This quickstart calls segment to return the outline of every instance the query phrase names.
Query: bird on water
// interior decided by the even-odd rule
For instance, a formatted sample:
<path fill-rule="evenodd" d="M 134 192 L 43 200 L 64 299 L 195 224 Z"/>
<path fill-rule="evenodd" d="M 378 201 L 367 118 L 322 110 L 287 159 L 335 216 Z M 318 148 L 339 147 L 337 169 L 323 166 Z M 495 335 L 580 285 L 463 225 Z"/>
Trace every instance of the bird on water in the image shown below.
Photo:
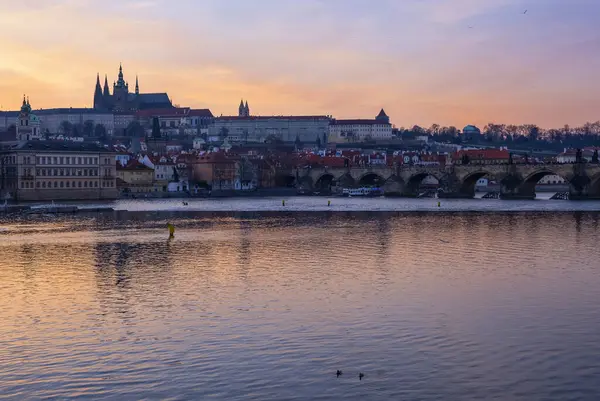
<path fill-rule="evenodd" d="M 339 378 L 343 373 L 341 370 L 337 370 L 336 374 L 336 378 L 337 377 Z"/>
<path fill-rule="evenodd" d="M 359 372 L 359 380 L 362 380 L 363 379 L 365 375 L 361 372 L 360 374 Z"/>

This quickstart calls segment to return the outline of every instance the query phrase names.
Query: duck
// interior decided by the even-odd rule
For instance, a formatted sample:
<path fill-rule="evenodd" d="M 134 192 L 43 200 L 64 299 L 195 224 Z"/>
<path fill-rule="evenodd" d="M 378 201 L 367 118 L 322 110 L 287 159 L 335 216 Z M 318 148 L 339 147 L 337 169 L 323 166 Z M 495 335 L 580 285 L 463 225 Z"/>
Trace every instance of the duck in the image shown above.
<path fill-rule="evenodd" d="M 362 380 L 363 379 L 365 375 L 361 372 L 360 374 L 359 372 L 359 380 Z"/>
<path fill-rule="evenodd" d="M 340 370 L 337 370 L 336 375 L 338 378 L 344 373 Z"/>

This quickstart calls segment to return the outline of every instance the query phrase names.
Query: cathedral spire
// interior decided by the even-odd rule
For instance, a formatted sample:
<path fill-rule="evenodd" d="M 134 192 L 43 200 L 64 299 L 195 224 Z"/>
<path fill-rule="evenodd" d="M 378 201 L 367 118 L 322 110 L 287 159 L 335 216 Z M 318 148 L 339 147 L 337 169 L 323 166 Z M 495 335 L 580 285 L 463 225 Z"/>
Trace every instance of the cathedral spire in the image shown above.
<path fill-rule="evenodd" d="M 100 84 L 99 72 L 97 75 L 97 80 L 94 93 L 93 105 L 94 109 L 99 109 L 103 108 L 103 99 L 102 88 Z"/>
<path fill-rule="evenodd" d="M 135 94 L 138 95 L 139 95 L 139 83 L 137 74 L 136 73 L 136 77 Z"/>
<path fill-rule="evenodd" d="M 240 102 L 239 111 L 239 117 L 244 117 L 245 115 L 245 108 L 243 98 Z"/>
<path fill-rule="evenodd" d="M 247 99 L 245 105 L 245 113 L 246 117 L 249 117 L 250 115 L 250 111 Z"/>
<path fill-rule="evenodd" d="M 104 90 L 103 93 L 104 97 L 108 97 L 110 96 L 110 92 L 107 78 L 107 74 L 105 74 Z"/>

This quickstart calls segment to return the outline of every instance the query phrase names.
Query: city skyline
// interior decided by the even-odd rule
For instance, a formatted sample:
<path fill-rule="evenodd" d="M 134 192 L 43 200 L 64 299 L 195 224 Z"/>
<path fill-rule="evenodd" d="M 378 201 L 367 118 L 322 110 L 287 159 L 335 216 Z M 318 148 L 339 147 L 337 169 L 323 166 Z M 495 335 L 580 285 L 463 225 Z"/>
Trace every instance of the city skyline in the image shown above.
<path fill-rule="evenodd" d="M 249 2 L 240 0 L 172 1 L 153 0 L 137 1 L 48 0 L 15 4 L 7 0 L 0 0 L 0 46 L 4 49 L 0 64 L 0 102 L 3 110 L 18 109 L 26 92 L 35 108 L 64 107 L 91 107 L 96 73 L 107 74 L 110 84 L 116 78 L 120 61 L 131 88 L 138 74 L 142 91 L 168 93 L 176 105 L 210 108 L 215 115 L 235 115 L 241 98 L 248 99 L 255 115 L 330 114 L 339 118 L 372 117 L 383 107 L 397 126 L 457 125 L 495 123 L 534 123 L 546 128 L 598 120 L 600 84 L 596 78 L 600 60 L 600 37 L 593 18 L 600 12 L 600 4 L 591 0 L 562 1 L 558 0 L 443 0 L 401 1 L 327 0 Z"/>

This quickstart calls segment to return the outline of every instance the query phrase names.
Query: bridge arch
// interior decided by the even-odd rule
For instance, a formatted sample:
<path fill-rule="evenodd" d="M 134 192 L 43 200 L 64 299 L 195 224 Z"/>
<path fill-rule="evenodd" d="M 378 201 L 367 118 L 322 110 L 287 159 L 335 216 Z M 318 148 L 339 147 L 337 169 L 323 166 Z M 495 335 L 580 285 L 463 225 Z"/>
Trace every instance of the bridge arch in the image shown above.
<path fill-rule="evenodd" d="M 280 174 L 275 177 L 275 183 L 277 187 L 295 187 L 297 184 L 296 176 L 292 174 Z"/>
<path fill-rule="evenodd" d="M 467 174 L 462 180 L 461 184 L 461 188 L 460 192 L 466 194 L 475 196 L 477 182 L 481 179 L 485 177 L 494 178 L 493 174 L 486 170 L 482 170 Z"/>
<path fill-rule="evenodd" d="M 321 175 L 320 175 L 315 182 L 314 187 L 315 190 L 324 191 L 331 191 L 332 186 L 335 184 L 335 178 L 333 174 L 329 173 L 325 173 Z"/>
<path fill-rule="evenodd" d="M 373 172 L 368 172 L 359 177 L 358 181 L 358 185 L 361 186 L 382 186 L 385 182 L 386 181 L 384 177 L 377 173 Z"/>

